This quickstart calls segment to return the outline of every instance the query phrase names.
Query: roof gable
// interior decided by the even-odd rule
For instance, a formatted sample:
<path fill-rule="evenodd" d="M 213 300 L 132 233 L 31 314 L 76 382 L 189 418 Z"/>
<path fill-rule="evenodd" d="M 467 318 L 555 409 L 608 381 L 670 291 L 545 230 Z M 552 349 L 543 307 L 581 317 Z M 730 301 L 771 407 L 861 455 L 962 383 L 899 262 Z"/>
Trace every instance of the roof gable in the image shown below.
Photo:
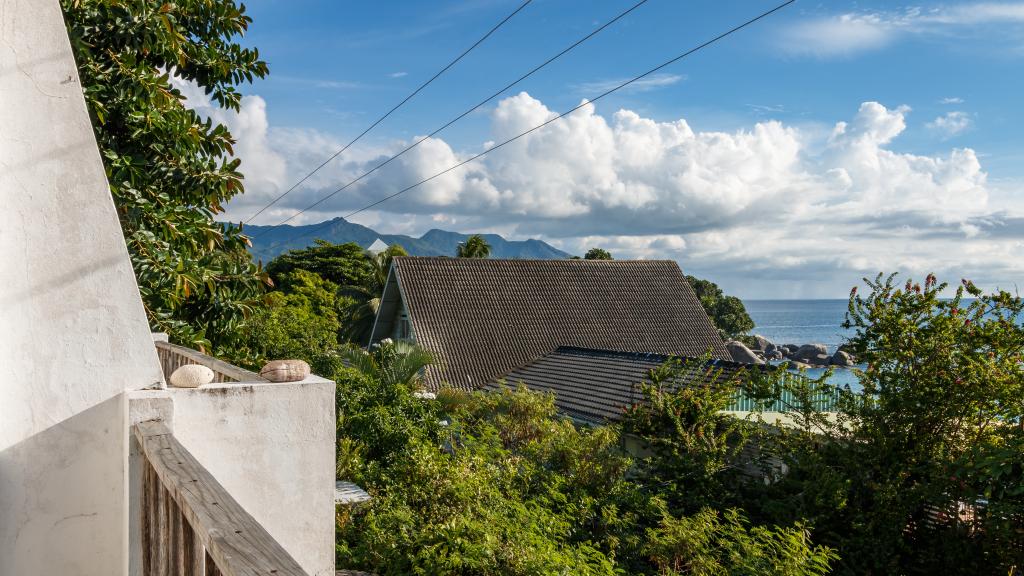
<path fill-rule="evenodd" d="M 714 358 L 731 359 L 724 345 L 675 261 L 633 260 L 605 261 L 571 260 L 517 260 L 399 257 L 393 261 L 393 273 L 419 344 L 436 353 L 440 364 L 427 371 L 427 383 L 435 387 L 444 382 L 463 389 L 475 388 L 562 345 L 676 355 L 701 356 L 710 350 Z M 375 331 L 374 341 L 385 336 Z"/>

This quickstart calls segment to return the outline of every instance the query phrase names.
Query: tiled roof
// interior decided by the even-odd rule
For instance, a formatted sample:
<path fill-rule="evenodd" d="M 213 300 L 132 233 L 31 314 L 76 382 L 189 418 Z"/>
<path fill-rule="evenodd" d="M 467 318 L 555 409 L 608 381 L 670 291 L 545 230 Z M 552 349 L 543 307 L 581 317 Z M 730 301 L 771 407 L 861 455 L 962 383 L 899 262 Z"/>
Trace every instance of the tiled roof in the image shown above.
<path fill-rule="evenodd" d="M 631 260 L 607 261 L 571 260 L 519 260 L 399 257 L 394 259 L 394 278 L 405 302 L 416 342 L 437 354 L 440 364 L 427 370 L 426 381 L 432 388 L 444 383 L 463 389 L 478 388 L 497 377 L 563 345 L 616 350 L 697 356 L 710 352 L 715 358 L 732 359 L 675 261 Z M 396 296 L 385 291 L 385 303 Z M 375 333 L 375 341 L 385 337 Z"/>
<path fill-rule="evenodd" d="M 533 391 L 554 393 L 558 410 L 575 419 L 594 423 L 613 422 L 620 419 L 625 408 L 644 400 L 640 385 L 649 381 L 650 371 L 669 360 L 669 355 L 598 350 L 572 347 L 562 347 L 510 372 L 489 383 L 486 388 L 492 390 L 523 385 Z M 704 366 L 694 365 L 692 376 L 714 374 L 720 384 L 729 381 L 744 369 L 750 369 L 751 365 L 713 359 Z M 696 361 L 691 358 L 683 358 L 684 361 Z"/>

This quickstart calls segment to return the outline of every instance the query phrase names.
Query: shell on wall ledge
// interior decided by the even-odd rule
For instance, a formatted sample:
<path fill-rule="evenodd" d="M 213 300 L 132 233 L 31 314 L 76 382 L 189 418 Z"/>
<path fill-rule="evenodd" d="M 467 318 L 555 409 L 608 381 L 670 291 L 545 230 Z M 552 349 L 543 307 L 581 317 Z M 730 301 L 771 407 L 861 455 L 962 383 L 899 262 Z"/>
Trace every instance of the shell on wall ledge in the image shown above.
<path fill-rule="evenodd" d="M 311 371 L 309 364 L 302 360 L 289 359 L 291 360 L 276 360 L 268 362 L 260 371 L 260 376 L 272 382 L 293 382 L 303 380 L 310 375 Z"/>
<path fill-rule="evenodd" d="M 214 378 L 214 372 L 209 368 L 205 366 L 194 364 L 179 366 L 171 375 L 169 379 L 169 384 L 174 387 L 185 388 L 196 388 L 212 382 Z"/>

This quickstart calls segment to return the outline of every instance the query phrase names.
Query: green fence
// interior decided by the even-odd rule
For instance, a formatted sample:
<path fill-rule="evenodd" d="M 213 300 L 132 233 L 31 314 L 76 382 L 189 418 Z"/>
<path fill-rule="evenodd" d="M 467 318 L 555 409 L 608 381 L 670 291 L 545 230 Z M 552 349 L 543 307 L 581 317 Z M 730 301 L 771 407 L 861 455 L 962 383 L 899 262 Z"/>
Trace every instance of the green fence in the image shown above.
<path fill-rule="evenodd" d="M 762 407 L 758 401 L 747 396 L 744 391 L 739 390 L 733 401 L 725 410 L 730 411 L 750 411 L 761 410 L 771 412 L 785 412 L 792 411 L 798 404 L 792 392 L 787 390 L 782 393 L 779 398 L 767 407 Z M 822 412 L 835 412 L 840 391 L 834 389 L 820 391 L 813 394 L 810 400 L 816 410 Z"/>

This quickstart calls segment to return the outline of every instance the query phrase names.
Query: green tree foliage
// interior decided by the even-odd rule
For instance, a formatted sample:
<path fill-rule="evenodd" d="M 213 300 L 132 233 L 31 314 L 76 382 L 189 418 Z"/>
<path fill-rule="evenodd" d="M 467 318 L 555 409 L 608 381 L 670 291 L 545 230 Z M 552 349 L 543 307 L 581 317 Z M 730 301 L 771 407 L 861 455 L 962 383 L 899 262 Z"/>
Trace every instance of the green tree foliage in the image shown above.
<path fill-rule="evenodd" d="M 300 269 L 279 276 L 278 283 L 280 289 L 269 294 L 266 299 L 266 306 L 256 313 L 245 330 L 246 340 L 254 362 L 249 365 L 257 369 L 265 359 L 305 359 L 316 374 L 333 374 L 340 368 L 341 358 L 338 352 L 337 334 L 340 326 L 336 310 L 337 286 L 315 274 Z"/>
<path fill-rule="evenodd" d="M 842 559 L 838 571 L 848 574 L 887 573 L 1008 574 L 1024 565 L 1024 490 L 1021 452 L 1024 415 L 1024 329 L 1021 325 L 1022 300 L 1005 292 L 986 295 L 966 281 L 951 301 L 940 297 L 946 287 L 930 275 L 922 285 L 907 281 L 902 287 L 891 277 L 867 282 L 871 292 L 864 298 L 852 293 L 846 325 L 856 331 L 849 346 L 868 366 L 859 376 L 864 395 L 845 395 L 835 422 L 818 419 L 812 436 L 796 429 L 772 438 L 778 443 L 770 449 L 780 456 L 788 470 L 760 501 L 777 504 L 765 513 L 779 521 L 802 517 L 812 526 L 816 541 L 836 547 Z"/>
<path fill-rule="evenodd" d="M 949 570 L 952 566 L 970 573 L 1006 573 L 1010 566 L 1024 567 L 1024 518 L 1021 513 L 1020 457 L 1004 462 L 1004 474 L 988 475 L 996 470 L 973 464 L 1003 450 L 1010 445 L 1020 445 L 1020 424 L 1024 419 L 1024 329 L 1021 325 L 1023 302 L 1005 291 L 987 296 L 966 280 L 951 301 L 939 297 L 945 287 L 929 275 L 923 287 L 908 280 L 901 290 L 892 277 L 880 278 L 868 283 L 872 293 L 865 297 L 852 296 L 847 325 L 857 331 L 851 348 L 868 366 L 861 379 L 867 401 L 851 405 L 850 414 L 857 422 L 851 444 L 866 443 L 874 454 L 860 455 L 866 465 L 852 471 L 870 474 L 866 493 L 853 492 L 863 509 L 865 526 L 891 538 L 891 551 L 904 567 L 919 565 L 927 571 Z M 936 525 L 923 521 L 928 509 L 955 510 L 963 504 L 979 511 L 980 525 L 978 531 L 955 517 Z M 888 559 L 875 551 L 875 564 Z M 988 501 L 983 511 L 974 507 L 982 500 Z M 905 530 L 907 521 L 914 523 L 914 529 Z"/>
<path fill-rule="evenodd" d="M 393 258 L 408 255 L 401 245 L 395 244 L 375 256 L 354 243 L 336 244 L 317 239 L 312 247 L 290 251 L 272 260 L 267 267 L 267 271 L 276 282 L 282 274 L 295 270 L 303 270 L 317 274 L 337 285 L 338 289 L 337 305 L 340 324 L 339 338 L 361 345 L 367 345 Z"/>
<path fill-rule="evenodd" d="M 594 247 L 588 250 L 584 256 L 584 259 L 589 260 L 613 260 L 611 253 L 606 250 L 599 248 Z"/>
<path fill-rule="evenodd" d="M 275 282 L 279 282 L 280 276 L 295 270 L 302 270 L 316 274 L 340 287 L 361 286 L 367 283 L 368 277 L 375 273 L 372 257 L 364 249 L 354 242 L 335 244 L 317 238 L 312 246 L 302 249 L 292 250 L 273 259 L 266 267 L 267 272 Z"/>
<path fill-rule="evenodd" d="M 703 307 L 709 316 L 712 322 L 725 339 L 734 339 L 748 332 L 754 328 L 754 323 L 748 314 L 741 300 L 737 297 L 725 295 L 721 289 L 713 282 L 687 275 L 686 279 L 694 290 Z"/>
<path fill-rule="evenodd" d="M 837 558 L 831 549 L 810 543 L 806 531 L 799 525 L 789 529 L 758 526 L 751 527 L 740 511 L 734 509 L 719 513 L 711 509 L 705 509 L 690 517 L 674 518 L 667 515 L 657 527 L 649 530 L 646 550 L 658 568 L 658 574 L 667 576 L 686 575 L 706 576 L 775 574 L 780 575 L 823 575 L 829 573 L 831 562 Z"/>
<path fill-rule="evenodd" d="M 362 480 L 368 477 L 373 478 L 402 455 L 416 438 L 437 438 L 440 418 L 435 406 L 414 396 L 421 369 L 433 359 L 428 352 L 408 344 L 386 341 L 368 352 L 357 349 L 345 349 L 343 353 L 351 367 L 339 371 L 333 376 L 338 384 L 337 402 L 339 449 L 338 462 L 340 478 Z"/>
<path fill-rule="evenodd" d="M 688 516 L 660 497 L 662 478 L 647 476 L 621 448 L 622 438 L 616 426 L 579 427 L 557 415 L 553 396 L 512 389 L 491 393 L 442 390 L 434 400 L 415 396 L 413 371 L 402 367 L 404 354 L 418 355 L 411 345 L 385 341 L 339 375 L 339 474 L 366 487 L 374 496 L 368 507 L 338 512 L 337 565 L 387 574 L 674 574 L 697 569 L 703 574 L 822 574 L 832 557 L 828 549 L 811 546 L 801 526 L 785 529 L 749 525 L 737 511 L 716 512 L 709 505 Z M 699 411 L 681 400 L 666 410 Z M 686 454 L 697 457 L 705 444 L 696 440 Z M 681 377 L 666 367 L 661 384 Z M 705 463 L 725 456 L 700 457 Z"/>
<path fill-rule="evenodd" d="M 695 513 L 712 503 L 722 503 L 735 494 L 737 484 L 748 478 L 735 466 L 739 455 L 750 439 L 752 429 L 749 423 L 723 413 L 732 400 L 742 382 L 742 375 L 726 379 L 720 369 L 707 367 L 706 359 L 691 361 L 673 359 L 651 372 L 650 382 L 642 385 L 645 402 L 636 404 L 625 413 L 623 429 L 626 434 L 639 440 L 649 455 L 640 462 L 644 475 L 660 487 L 660 493 L 674 510 L 688 514 Z"/>
<path fill-rule="evenodd" d="M 339 522 L 338 565 L 362 567 L 380 574 L 440 573 L 457 574 L 614 574 L 613 563 L 593 542 L 588 527 L 617 516 L 601 512 L 588 493 L 604 492 L 620 483 L 626 460 L 616 454 L 615 436 L 603 431 L 597 434 L 577 431 L 570 423 L 554 419 L 551 398 L 523 392 L 491 395 L 444 392 L 436 403 L 411 397 L 400 383 L 384 393 L 360 397 L 371 402 L 363 407 L 347 400 L 339 409 L 343 424 L 341 431 L 346 451 L 365 455 L 355 477 L 375 493 L 369 508 L 352 515 L 344 513 Z M 424 409 L 435 422 L 423 422 Z M 391 400 L 387 409 L 380 402 L 381 397 Z M 379 437 L 389 449 L 381 452 Z"/>
<path fill-rule="evenodd" d="M 184 106 L 182 94 L 171 84 L 171 75 L 197 84 L 221 107 L 238 110 L 241 97 L 235 86 L 267 75 L 267 67 L 255 49 L 244 48 L 237 42 L 252 20 L 232 0 L 185 0 L 175 3 L 152 0 L 61 0 L 87 104 L 149 321 L 154 329 L 168 332 L 175 341 L 231 356 L 238 345 L 241 325 L 260 301 L 265 274 L 251 262 L 245 247 L 248 241 L 237 227 L 219 225 L 213 218 L 230 198 L 243 192 L 239 161 L 232 158 L 234 139 L 225 127 L 202 118 Z"/>
<path fill-rule="evenodd" d="M 474 234 L 467 238 L 466 241 L 459 244 L 457 249 L 456 256 L 460 258 L 488 258 L 491 253 L 491 247 L 484 237 L 478 234 Z"/>
<path fill-rule="evenodd" d="M 424 369 L 435 362 L 432 353 L 411 343 L 402 341 L 393 342 L 389 339 L 385 339 L 368 351 L 353 347 L 346 349 L 344 355 L 350 366 L 369 378 L 378 381 L 384 386 L 401 386 L 414 390 L 420 386 Z"/>
<path fill-rule="evenodd" d="M 565 574 L 614 574 L 612 562 L 588 544 L 573 545 L 565 541 L 574 527 L 571 520 L 550 507 L 508 496 L 506 488 L 509 462 L 492 463 L 489 457 L 461 450 L 451 454 L 439 451 L 433 444 L 415 440 L 401 460 L 387 471 L 394 480 L 377 494 L 369 509 L 356 520 L 343 518 L 339 526 L 338 565 L 362 567 L 383 575 L 425 574 L 506 575 Z"/>

